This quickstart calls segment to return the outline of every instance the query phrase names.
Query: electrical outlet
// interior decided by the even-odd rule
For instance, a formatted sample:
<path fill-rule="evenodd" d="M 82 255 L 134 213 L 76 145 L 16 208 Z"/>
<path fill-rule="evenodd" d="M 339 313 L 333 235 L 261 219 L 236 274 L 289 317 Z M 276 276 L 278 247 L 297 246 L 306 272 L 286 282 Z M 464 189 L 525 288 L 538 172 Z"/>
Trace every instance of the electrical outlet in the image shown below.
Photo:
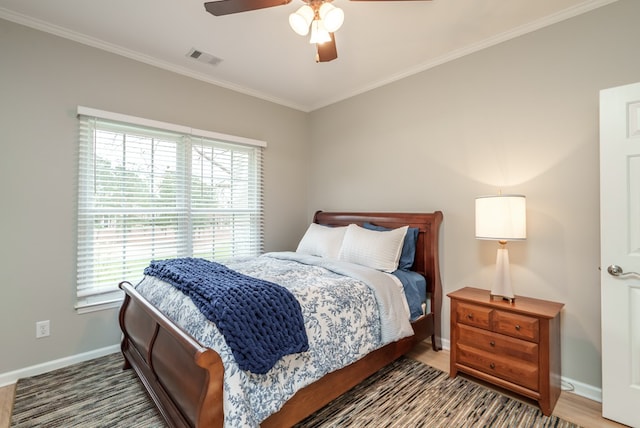
<path fill-rule="evenodd" d="M 48 320 L 44 320 L 46 321 L 42 321 L 36 322 L 36 338 L 41 338 L 46 337 L 50 335 L 50 321 Z"/>

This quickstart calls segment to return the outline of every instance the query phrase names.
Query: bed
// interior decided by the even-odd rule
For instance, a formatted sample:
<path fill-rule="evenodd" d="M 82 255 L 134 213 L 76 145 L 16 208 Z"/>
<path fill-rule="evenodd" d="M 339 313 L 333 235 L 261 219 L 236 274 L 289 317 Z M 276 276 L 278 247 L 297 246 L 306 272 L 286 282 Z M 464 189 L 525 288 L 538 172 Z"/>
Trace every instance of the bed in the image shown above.
<path fill-rule="evenodd" d="M 204 346 L 147 300 L 129 283 L 125 281 L 119 285 L 126 295 L 120 311 L 119 320 L 123 335 L 121 348 L 125 361 L 125 369 L 133 368 L 166 422 L 173 427 L 222 427 L 224 422 L 223 398 L 224 368 L 220 355 L 212 349 Z M 426 313 L 411 322 L 413 334 L 379 348 L 347 366 L 327 374 L 322 378 L 299 390 L 276 412 L 260 423 L 264 427 L 282 427 L 294 425 L 410 350 L 418 343 L 429 338 L 435 351 L 442 349 L 440 340 L 442 293 L 439 267 L 438 244 L 439 229 L 443 217 L 440 211 L 429 213 L 359 213 L 317 211 L 312 223 L 333 227 L 367 223 L 391 229 L 407 226 L 418 229 L 414 262 L 411 270 L 426 277 L 428 303 Z"/>

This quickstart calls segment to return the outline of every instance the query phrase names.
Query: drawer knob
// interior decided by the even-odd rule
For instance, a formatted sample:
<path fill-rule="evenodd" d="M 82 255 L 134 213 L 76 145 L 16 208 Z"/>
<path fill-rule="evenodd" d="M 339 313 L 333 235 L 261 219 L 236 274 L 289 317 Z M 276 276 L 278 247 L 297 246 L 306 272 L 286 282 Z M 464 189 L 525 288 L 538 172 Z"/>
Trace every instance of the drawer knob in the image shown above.
<path fill-rule="evenodd" d="M 515 328 L 518 332 L 521 328 L 521 326 L 519 325 L 515 325 Z"/>
<path fill-rule="evenodd" d="M 491 365 L 489 365 L 491 369 L 495 369 L 495 365 L 492 361 L 492 363 L 489 364 Z"/>
<path fill-rule="evenodd" d="M 467 318 L 471 320 L 473 319 L 473 315 L 474 314 L 470 313 L 468 315 L 467 313 Z"/>
<path fill-rule="evenodd" d="M 495 341 L 490 341 L 490 346 L 495 347 Z"/>

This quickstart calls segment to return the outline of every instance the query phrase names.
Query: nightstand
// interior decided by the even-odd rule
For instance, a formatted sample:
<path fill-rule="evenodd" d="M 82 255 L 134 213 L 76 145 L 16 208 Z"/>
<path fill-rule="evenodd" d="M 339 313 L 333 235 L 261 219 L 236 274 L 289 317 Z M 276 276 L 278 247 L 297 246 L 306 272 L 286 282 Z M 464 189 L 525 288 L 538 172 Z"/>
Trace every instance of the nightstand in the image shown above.
<path fill-rule="evenodd" d="M 548 416 L 552 413 L 561 391 L 560 330 L 560 312 L 564 304 L 549 301 L 517 296 L 513 303 L 501 300 L 491 300 L 489 291 L 467 287 L 448 294 L 451 300 L 451 331 L 450 376 L 455 377 L 459 371 L 530 398 L 537 401 L 544 415 Z"/>

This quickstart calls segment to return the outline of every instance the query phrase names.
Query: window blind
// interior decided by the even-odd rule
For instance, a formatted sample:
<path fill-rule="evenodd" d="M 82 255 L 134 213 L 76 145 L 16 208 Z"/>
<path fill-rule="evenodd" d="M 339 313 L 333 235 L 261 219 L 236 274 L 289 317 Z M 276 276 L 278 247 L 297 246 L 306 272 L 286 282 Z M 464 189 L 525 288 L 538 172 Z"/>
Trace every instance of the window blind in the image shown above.
<path fill-rule="evenodd" d="M 119 305 L 123 295 L 116 285 L 122 280 L 139 281 L 145 268 L 151 260 L 181 257 L 199 257 L 221 261 L 232 257 L 259 255 L 263 250 L 263 185 L 262 160 L 263 142 L 211 132 L 193 130 L 182 126 L 79 107 L 79 159 L 77 257 L 77 308 L 80 312 Z"/>

